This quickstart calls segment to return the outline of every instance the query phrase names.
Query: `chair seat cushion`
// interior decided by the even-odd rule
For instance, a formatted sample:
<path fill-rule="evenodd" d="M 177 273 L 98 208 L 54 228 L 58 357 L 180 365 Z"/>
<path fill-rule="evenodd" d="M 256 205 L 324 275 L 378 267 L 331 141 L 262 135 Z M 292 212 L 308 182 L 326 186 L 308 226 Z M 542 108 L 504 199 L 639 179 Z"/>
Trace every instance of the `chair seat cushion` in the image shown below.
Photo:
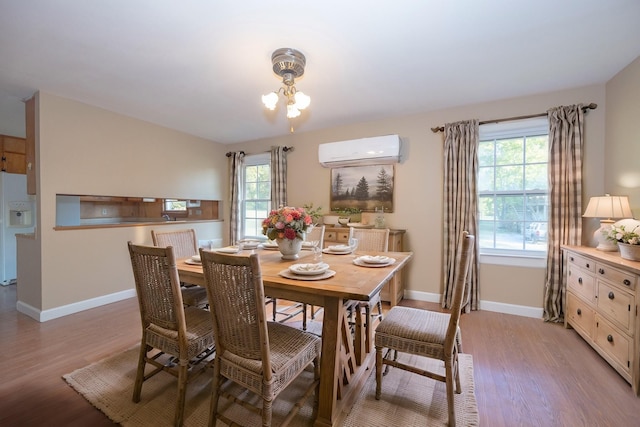
<path fill-rule="evenodd" d="M 208 348 L 214 345 L 214 341 L 212 317 L 210 312 L 206 310 L 193 307 L 185 307 L 186 332 L 188 352 L 188 358 L 190 359 L 198 355 Z M 168 354 L 179 357 L 179 353 L 178 334 L 177 330 L 173 330 L 161 327 L 157 325 L 152 324 L 147 327 L 147 343 L 152 346 Z"/>
<path fill-rule="evenodd" d="M 408 353 L 441 359 L 444 355 L 444 347 L 447 328 L 449 324 L 450 314 L 407 307 L 394 306 L 385 316 L 378 326 L 375 333 L 375 347 L 384 347 Z"/>
<path fill-rule="evenodd" d="M 268 322 L 268 329 L 274 393 L 285 387 L 308 365 L 320 354 L 321 344 L 320 338 L 310 333 L 276 322 Z M 250 359 L 226 351 L 219 356 L 222 363 L 221 370 L 225 376 L 230 375 L 232 379 L 259 393 L 262 383 L 262 361 Z M 244 376 L 239 379 L 237 370 L 234 366 L 256 376 L 252 379 Z"/>

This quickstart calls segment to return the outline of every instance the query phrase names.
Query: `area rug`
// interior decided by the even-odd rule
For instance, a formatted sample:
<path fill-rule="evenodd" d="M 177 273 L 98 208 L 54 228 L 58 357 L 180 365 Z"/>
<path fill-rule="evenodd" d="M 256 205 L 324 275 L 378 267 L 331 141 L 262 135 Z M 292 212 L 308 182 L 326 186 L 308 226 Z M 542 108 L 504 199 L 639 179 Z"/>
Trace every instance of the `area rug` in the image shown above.
<path fill-rule="evenodd" d="M 172 426 L 177 388 L 175 377 L 161 373 L 143 383 L 141 401 L 136 404 L 131 399 L 136 370 L 138 346 L 62 376 L 74 389 L 113 421 L 125 427 L 160 426 Z M 381 400 L 375 400 L 375 373 L 369 376 L 358 399 L 341 425 L 349 427 L 424 426 L 447 426 L 447 410 L 444 384 L 418 375 L 392 368 L 383 379 Z M 458 426 L 477 426 L 479 422 L 478 412 L 474 389 L 472 355 L 460 354 L 462 393 L 455 396 L 456 421 Z M 197 377 L 188 387 L 185 410 L 185 427 L 205 426 L 208 422 L 212 370 Z M 295 396 L 299 395 L 312 376 L 312 372 L 304 372 L 297 381 L 291 384 L 274 403 L 273 425 L 277 426 L 290 409 Z M 261 426 L 260 417 L 236 404 L 232 404 L 221 397 L 219 408 L 230 418 L 243 426 Z M 290 425 L 295 426 L 313 426 L 311 402 L 310 398 Z M 436 361 L 404 355 L 404 361 L 411 360 L 425 366 Z M 225 425 L 218 420 L 218 426 Z M 237 390 L 231 392 L 242 393 Z"/>

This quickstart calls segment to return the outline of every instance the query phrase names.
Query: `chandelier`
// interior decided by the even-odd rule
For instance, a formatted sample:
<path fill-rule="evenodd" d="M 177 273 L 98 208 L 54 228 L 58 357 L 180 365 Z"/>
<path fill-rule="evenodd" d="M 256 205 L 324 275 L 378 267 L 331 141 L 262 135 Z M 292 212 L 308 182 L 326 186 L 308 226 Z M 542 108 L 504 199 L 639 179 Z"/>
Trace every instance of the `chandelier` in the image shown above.
<path fill-rule="evenodd" d="M 279 99 L 279 93 L 282 93 L 286 99 L 287 111 L 287 118 L 292 119 L 300 116 L 302 110 L 308 107 L 310 103 L 310 97 L 295 88 L 295 78 L 301 77 L 304 73 L 304 69 L 306 64 L 306 58 L 300 51 L 289 48 L 280 48 L 273 52 L 272 57 L 273 71 L 282 78 L 283 86 L 277 90 L 262 96 L 262 101 L 269 110 L 275 109 Z M 293 132 L 293 126 L 290 131 Z"/>

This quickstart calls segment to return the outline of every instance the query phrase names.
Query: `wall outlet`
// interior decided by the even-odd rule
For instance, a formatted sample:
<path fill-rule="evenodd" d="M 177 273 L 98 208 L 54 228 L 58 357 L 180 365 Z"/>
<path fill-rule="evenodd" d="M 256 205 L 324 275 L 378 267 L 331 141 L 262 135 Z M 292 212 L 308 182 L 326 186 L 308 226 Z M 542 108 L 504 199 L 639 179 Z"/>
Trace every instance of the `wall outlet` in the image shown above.
<path fill-rule="evenodd" d="M 108 215 L 108 210 L 105 208 L 103 208 L 102 211 L 102 215 L 104 216 Z"/>

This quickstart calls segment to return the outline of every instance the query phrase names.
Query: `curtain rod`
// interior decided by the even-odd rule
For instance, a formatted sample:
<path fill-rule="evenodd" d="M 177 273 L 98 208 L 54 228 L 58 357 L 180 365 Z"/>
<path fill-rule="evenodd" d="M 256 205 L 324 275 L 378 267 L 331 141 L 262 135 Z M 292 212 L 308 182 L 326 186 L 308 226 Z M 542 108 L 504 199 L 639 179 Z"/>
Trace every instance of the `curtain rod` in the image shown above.
<path fill-rule="evenodd" d="M 286 146 L 282 149 L 286 152 L 291 151 L 293 151 L 294 147 L 289 147 Z M 226 155 L 226 157 L 230 157 L 233 153 L 231 152 L 227 152 Z M 245 154 L 245 152 L 244 151 L 240 151 L 240 153 Z"/>
<path fill-rule="evenodd" d="M 543 113 L 513 117 L 498 119 L 482 121 L 479 122 L 479 125 L 509 121 L 525 119 L 533 118 L 538 117 L 543 117 L 548 115 L 548 113 Z M 582 107 L 583 113 L 590 109 L 596 109 L 598 104 L 593 103 L 589 103 L 591 104 Z M 439 127 L 434 127 L 430 129 L 435 133 L 444 131 L 444 126 Z"/>

